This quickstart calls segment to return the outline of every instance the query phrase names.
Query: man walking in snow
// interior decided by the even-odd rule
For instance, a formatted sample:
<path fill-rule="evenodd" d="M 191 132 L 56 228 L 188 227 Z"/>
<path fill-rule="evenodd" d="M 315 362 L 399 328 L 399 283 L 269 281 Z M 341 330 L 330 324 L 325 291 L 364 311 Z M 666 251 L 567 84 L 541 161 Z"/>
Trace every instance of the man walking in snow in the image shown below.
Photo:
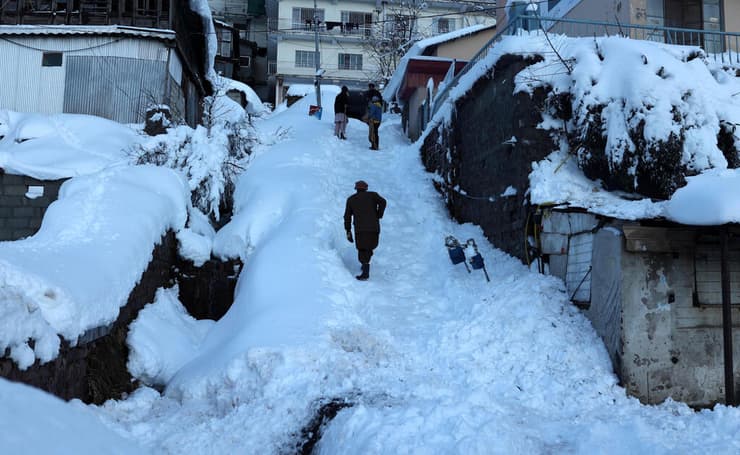
<path fill-rule="evenodd" d="M 351 227 L 354 223 L 354 237 L 355 245 L 358 251 L 358 259 L 361 264 L 361 274 L 355 277 L 362 281 L 369 279 L 370 260 L 373 254 L 373 250 L 378 246 L 380 229 L 379 221 L 383 216 L 386 206 L 386 200 L 377 193 L 368 191 L 368 184 L 361 180 L 355 183 L 356 193 L 347 199 L 344 217 L 344 224 L 348 241 L 353 243 L 353 237 Z"/>

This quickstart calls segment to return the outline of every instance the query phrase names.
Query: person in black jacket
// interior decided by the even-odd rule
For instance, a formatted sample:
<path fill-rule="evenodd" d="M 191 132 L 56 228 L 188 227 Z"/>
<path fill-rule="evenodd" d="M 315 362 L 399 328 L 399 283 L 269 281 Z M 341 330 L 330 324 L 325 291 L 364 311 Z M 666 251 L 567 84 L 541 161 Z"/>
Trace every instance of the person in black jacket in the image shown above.
<path fill-rule="evenodd" d="M 347 111 L 349 100 L 349 91 L 347 86 L 342 86 L 340 93 L 336 96 L 334 104 L 335 120 L 335 135 L 341 139 L 346 139 L 346 127 L 348 122 Z"/>
<path fill-rule="evenodd" d="M 364 181 L 360 180 L 355 183 L 356 193 L 347 199 L 344 215 L 344 225 L 348 241 L 353 243 L 353 237 L 351 227 L 354 223 L 354 237 L 355 245 L 358 251 L 358 259 L 361 264 L 361 274 L 355 278 L 362 281 L 369 279 L 370 260 L 373 254 L 373 250 L 378 246 L 380 229 L 379 221 L 383 216 L 386 206 L 386 200 L 377 193 L 367 191 L 369 185 Z"/>

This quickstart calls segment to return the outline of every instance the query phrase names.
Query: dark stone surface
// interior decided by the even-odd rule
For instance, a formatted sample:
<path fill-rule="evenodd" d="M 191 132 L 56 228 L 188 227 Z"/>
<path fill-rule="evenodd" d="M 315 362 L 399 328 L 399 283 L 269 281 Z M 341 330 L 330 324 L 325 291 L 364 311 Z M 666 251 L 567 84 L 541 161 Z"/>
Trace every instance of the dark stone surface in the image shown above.
<path fill-rule="evenodd" d="M 172 121 L 172 114 L 168 106 L 158 106 L 157 107 L 151 108 L 146 111 L 144 132 L 150 136 L 154 136 L 167 133 L 168 127 Z"/>
<path fill-rule="evenodd" d="M 541 120 L 541 113 L 545 107 L 546 94 L 544 90 L 536 91 L 532 96 L 522 93 L 513 95 L 515 75 L 527 66 L 537 62 L 539 57 L 525 59 L 521 56 L 505 55 L 497 63 L 493 73 L 479 79 L 466 96 L 457 101 L 451 129 L 436 130 L 427 137 L 422 147 L 422 159 L 427 170 L 443 176 L 444 182 L 437 185 L 444 196 L 449 210 L 455 219 L 461 222 L 472 222 L 481 226 L 486 236 L 495 246 L 520 259 L 525 257 L 525 224 L 530 208 L 525 194 L 529 186 L 528 178 L 532 162 L 541 160 L 554 150 L 555 146 L 548 132 L 535 127 Z M 509 197 L 500 196 L 510 185 L 517 190 L 517 194 Z M 441 242 L 447 233 L 439 233 Z M 515 144 L 508 143 L 512 137 L 516 138 Z M 457 185 L 466 195 L 454 189 Z"/>
<path fill-rule="evenodd" d="M 238 259 L 224 262 L 214 259 L 207 261 L 200 267 L 195 267 L 192 261 L 181 259 L 177 265 L 177 281 L 179 288 L 179 299 L 191 315 L 197 319 L 209 319 L 218 320 L 227 312 L 233 302 L 236 284 L 242 264 Z"/>
<path fill-rule="evenodd" d="M 66 179 L 47 181 L 38 180 L 31 177 L 7 174 L 0 172 L 0 220 L 0 241 L 17 240 L 35 234 L 40 226 L 44 215 L 49 205 L 57 199 L 60 187 Z M 44 186 L 43 196 L 33 199 L 26 197 L 29 186 Z"/>
<path fill-rule="evenodd" d="M 6 357 L 0 358 L 0 376 L 10 380 L 21 382 L 37 387 L 64 399 L 78 398 L 87 403 L 100 404 L 111 398 L 118 398 L 134 389 L 135 384 L 126 367 L 128 352 L 126 341 L 129 325 L 136 317 L 145 304 L 152 302 L 157 288 L 171 286 L 173 282 L 172 269 L 171 265 L 175 263 L 177 242 L 173 233 L 169 231 L 153 251 L 153 258 L 141 279 L 130 295 L 127 304 L 121 308 L 117 319 L 108 329 L 107 334 L 90 342 L 73 347 L 66 342 L 62 343 L 59 355 L 55 360 L 40 365 L 38 361 L 26 370 L 20 371 L 12 360 Z"/>

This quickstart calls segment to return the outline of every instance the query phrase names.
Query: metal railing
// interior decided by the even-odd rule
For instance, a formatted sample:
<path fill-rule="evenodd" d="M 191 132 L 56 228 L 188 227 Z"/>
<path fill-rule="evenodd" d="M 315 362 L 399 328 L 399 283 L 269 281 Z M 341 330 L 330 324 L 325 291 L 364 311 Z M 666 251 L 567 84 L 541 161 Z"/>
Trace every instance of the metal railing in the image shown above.
<path fill-rule="evenodd" d="M 730 63 L 740 63 L 740 33 L 698 29 L 689 29 L 649 25 L 620 24 L 616 23 L 524 15 L 513 19 L 476 53 L 461 71 L 438 92 L 434 99 L 432 111 L 432 117 L 436 114 L 447 99 L 450 91 L 469 70 L 488 55 L 491 49 L 506 36 L 524 31 L 536 32 L 543 29 L 550 33 L 564 35 L 571 37 L 588 37 L 621 36 L 633 39 L 681 45 L 701 47 L 708 57 L 716 61 Z"/>

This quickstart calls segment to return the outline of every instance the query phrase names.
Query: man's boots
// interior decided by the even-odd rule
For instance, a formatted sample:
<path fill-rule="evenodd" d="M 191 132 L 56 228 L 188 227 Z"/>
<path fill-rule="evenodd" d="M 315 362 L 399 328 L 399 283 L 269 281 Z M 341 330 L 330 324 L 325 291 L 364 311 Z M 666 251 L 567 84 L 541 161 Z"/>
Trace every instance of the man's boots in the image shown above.
<path fill-rule="evenodd" d="M 369 264 L 362 264 L 361 267 L 362 272 L 361 274 L 356 276 L 356 279 L 359 280 L 364 281 L 368 279 L 369 277 L 369 268 L 370 268 Z"/>

